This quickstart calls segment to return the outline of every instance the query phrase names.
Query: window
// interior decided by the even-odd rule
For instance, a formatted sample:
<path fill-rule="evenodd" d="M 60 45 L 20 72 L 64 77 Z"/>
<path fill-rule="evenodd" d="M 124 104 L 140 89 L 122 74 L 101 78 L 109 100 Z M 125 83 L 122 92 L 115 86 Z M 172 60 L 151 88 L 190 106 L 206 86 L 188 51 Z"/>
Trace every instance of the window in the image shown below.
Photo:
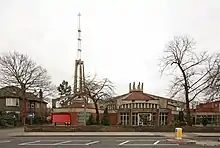
<path fill-rule="evenodd" d="M 152 104 L 152 108 L 156 108 L 155 107 L 154 105 L 156 104 Z"/>
<path fill-rule="evenodd" d="M 38 103 L 36 103 L 36 108 L 39 109 L 40 108 L 40 104 Z"/>
<path fill-rule="evenodd" d="M 84 112 L 78 112 L 77 117 L 78 115 L 78 122 L 79 124 L 83 124 L 84 123 L 84 119 L 85 115 L 84 117 Z M 91 113 L 86 112 L 86 121 L 88 121 L 88 120 L 91 115 Z"/>
<path fill-rule="evenodd" d="M 124 125 L 129 125 L 129 120 L 130 122 L 129 117 L 129 113 L 122 113 L 120 114 L 121 124 Z"/>
<path fill-rule="evenodd" d="M 164 126 L 167 125 L 168 121 L 168 113 L 160 113 L 160 117 L 159 115 L 160 121 L 160 125 Z"/>
<path fill-rule="evenodd" d="M 19 99 L 17 98 L 6 98 L 6 106 L 19 106 Z"/>
<path fill-rule="evenodd" d="M 138 113 L 132 113 L 132 125 L 138 125 Z"/>
<path fill-rule="evenodd" d="M 31 104 L 31 108 L 34 108 L 34 104 Z"/>

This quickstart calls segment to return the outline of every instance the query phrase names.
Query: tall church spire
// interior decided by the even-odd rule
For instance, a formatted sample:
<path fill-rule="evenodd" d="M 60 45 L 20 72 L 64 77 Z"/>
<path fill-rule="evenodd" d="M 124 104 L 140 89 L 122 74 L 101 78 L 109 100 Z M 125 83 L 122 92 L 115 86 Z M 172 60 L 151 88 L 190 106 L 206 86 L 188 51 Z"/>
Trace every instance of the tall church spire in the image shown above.
<path fill-rule="evenodd" d="M 77 60 L 81 60 L 81 50 L 82 52 L 81 45 L 82 40 L 81 37 L 81 28 L 80 19 L 81 15 L 79 12 L 78 17 L 78 43 L 77 56 Z"/>
<path fill-rule="evenodd" d="M 81 34 L 81 24 L 80 19 L 81 15 L 79 12 L 78 17 L 78 40 L 77 55 L 77 59 L 75 61 L 75 66 L 74 83 L 74 93 L 81 92 L 83 91 L 85 82 L 84 67 L 84 63 L 82 59 L 81 58 L 81 50 L 82 52 L 81 45 L 82 41 Z"/>

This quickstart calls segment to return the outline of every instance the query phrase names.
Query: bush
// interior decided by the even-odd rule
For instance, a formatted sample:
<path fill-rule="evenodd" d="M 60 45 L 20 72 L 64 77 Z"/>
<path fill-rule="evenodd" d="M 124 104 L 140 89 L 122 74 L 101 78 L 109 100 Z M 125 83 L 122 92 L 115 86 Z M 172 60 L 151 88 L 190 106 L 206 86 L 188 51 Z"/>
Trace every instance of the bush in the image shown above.
<path fill-rule="evenodd" d="M 7 122 L 4 118 L 0 118 L 0 125 L 1 127 L 5 127 L 7 123 Z"/>
<path fill-rule="evenodd" d="M 18 113 L 17 115 L 15 112 L 10 112 L 8 113 L 4 112 L 0 112 L 0 126 L 3 127 L 12 127 L 17 125 L 15 124 L 19 121 L 18 117 Z"/>
<path fill-rule="evenodd" d="M 207 126 L 208 122 L 208 121 L 207 117 L 203 117 L 201 123 L 204 125 L 202 126 Z"/>
<path fill-rule="evenodd" d="M 183 111 L 179 111 L 179 114 L 178 119 L 180 122 L 184 122 L 184 115 Z"/>
<path fill-rule="evenodd" d="M 103 118 L 102 125 L 109 126 L 110 125 L 108 120 L 104 120 Z"/>
<path fill-rule="evenodd" d="M 103 115 L 103 118 L 101 123 L 103 124 L 101 125 L 109 126 L 108 113 L 108 108 L 105 108 Z"/>
<path fill-rule="evenodd" d="M 91 125 L 95 124 L 93 115 L 91 114 L 89 117 L 89 118 L 86 123 L 87 125 Z"/>
<path fill-rule="evenodd" d="M 36 115 L 33 119 L 33 124 L 42 124 L 42 122 L 41 117 L 37 116 Z"/>

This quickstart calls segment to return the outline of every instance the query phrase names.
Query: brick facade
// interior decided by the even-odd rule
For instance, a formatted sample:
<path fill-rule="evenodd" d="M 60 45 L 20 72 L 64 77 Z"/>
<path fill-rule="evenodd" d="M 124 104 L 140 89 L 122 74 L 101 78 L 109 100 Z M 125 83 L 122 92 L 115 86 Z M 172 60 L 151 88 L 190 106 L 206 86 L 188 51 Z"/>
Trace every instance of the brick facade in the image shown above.
<path fill-rule="evenodd" d="M 191 109 L 191 114 L 193 118 L 193 124 L 196 125 L 200 125 L 202 124 L 201 119 L 205 117 L 208 119 L 208 124 L 213 125 L 218 125 L 219 127 L 220 123 L 220 101 L 214 101 L 212 102 L 202 103 L 198 105 L 193 109 Z"/>
<path fill-rule="evenodd" d="M 153 126 L 157 127 L 159 125 L 161 126 L 171 124 L 173 119 L 174 114 L 178 114 L 177 108 L 185 109 L 185 103 L 157 96 L 146 93 L 143 92 L 143 83 L 141 87 L 139 82 L 139 84 L 136 88 L 134 83 L 133 86 L 133 90 L 130 83 L 129 88 L 129 93 L 125 94 L 112 98 L 110 102 L 105 102 L 105 104 L 99 104 L 100 119 L 102 119 L 102 115 L 106 106 L 108 109 L 108 118 L 111 125 L 121 124 L 126 125 L 137 125 L 141 124 L 146 125 Z M 84 112 L 83 101 L 78 101 L 73 104 L 71 108 L 55 108 L 53 112 L 72 112 L 73 116 L 72 124 L 83 124 L 82 119 L 84 119 Z M 86 112 L 93 115 L 95 119 L 96 113 L 94 104 L 91 103 L 86 105 Z"/>

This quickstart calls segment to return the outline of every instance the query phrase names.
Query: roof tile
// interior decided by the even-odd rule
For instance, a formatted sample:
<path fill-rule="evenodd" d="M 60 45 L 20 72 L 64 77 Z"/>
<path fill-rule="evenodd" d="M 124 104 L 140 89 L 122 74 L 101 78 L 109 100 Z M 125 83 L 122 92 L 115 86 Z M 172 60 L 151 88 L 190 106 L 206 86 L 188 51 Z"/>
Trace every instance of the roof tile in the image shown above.
<path fill-rule="evenodd" d="M 129 95 L 123 100 L 143 100 L 147 101 L 150 100 L 154 100 L 154 98 L 149 95 L 144 93 L 141 91 L 133 91 L 129 94 L 131 95 Z"/>

